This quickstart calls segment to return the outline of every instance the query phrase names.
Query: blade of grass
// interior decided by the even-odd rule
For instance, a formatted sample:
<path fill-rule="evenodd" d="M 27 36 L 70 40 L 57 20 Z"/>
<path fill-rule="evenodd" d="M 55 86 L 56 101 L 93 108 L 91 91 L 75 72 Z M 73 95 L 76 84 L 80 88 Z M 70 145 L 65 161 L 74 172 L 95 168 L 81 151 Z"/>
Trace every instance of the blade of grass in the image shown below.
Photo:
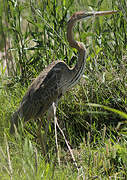
<path fill-rule="evenodd" d="M 86 104 L 87 106 L 98 107 L 99 107 L 109 111 L 113 112 L 121 116 L 126 119 L 127 119 L 127 114 L 119 110 L 112 108 L 111 108 L 107 106 L 101 105 L 99 104 L 90 103 Z"/>

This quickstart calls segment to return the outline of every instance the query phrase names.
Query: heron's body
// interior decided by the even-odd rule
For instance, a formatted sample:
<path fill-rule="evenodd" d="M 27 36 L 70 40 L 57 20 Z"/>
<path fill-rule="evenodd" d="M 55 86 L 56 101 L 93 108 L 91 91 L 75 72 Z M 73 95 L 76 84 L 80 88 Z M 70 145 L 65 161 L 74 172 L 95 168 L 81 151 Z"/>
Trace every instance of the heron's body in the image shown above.
<path fill-rule="evenodd" d="M 11 125 L 10 132 L 13 133 L 14 131 L 14 125 L 18 126 L 19 119 L 24 119 L 24 121 L 41 117 L 49 110 L 53 103 L 56 103 L 64 93 L 78 82 L 82 75 L 84 71 L 86 50 L 84 44 L 80 42 L 75 41 L 73 38 L 73 32 L 72 34 L 73 27 L 76 21 L 87 17 L 95 16 L 99 16 L 107 14 L 112 14 L 116 12 L 117 11 L 105 11 L 103 12 L 89 12 L 91 13 L 80 12 L 76 13 L 69 19 L 67 27 L 67 39 L 69 43 L 70 46 L 77 49 L 78 51 L 78 59 L 76 65 L 72 69 L 68 67 L 68 65 L 62 61 L 56 61 L 52 63 L 40 73 L 40 74 L 33 82 L 24 96 L 19 108 L 18 109 L 13 115 L 11 121 Z"/>
<path fill-rule="evenodd" d="M 28 121 L 31 119 L 35 119 L 41 117 L 49 110 L 52 105 L 53 102 L 57 103 L 63 94 L 74 85 L 78 81 L 82 74 L 80 71 L 80 73 L 74 69 L 69 68 L 67 64 L 62 61 L 55 61 L 52 63 L 42 71 L 38 77 L 34 80 L 28 90 L 24 96 L 19 108 L 18 109 L 13 115 L 12 120 L 13 123 L 10 130 L 12 132 L 14 131 L 14 127 L 13 124 L 18 125 L 18 119 L 20 118 L 25 120 L 23 121 Z M 84 60 L 84 65 L 82 68 L 82 73 L 83 71 L 85 66 L 85 62 Z M 68 86 L 68 81 L 70 81 L 71 86 Z M 74 73 L 76 78 L 72 78 Z"/>

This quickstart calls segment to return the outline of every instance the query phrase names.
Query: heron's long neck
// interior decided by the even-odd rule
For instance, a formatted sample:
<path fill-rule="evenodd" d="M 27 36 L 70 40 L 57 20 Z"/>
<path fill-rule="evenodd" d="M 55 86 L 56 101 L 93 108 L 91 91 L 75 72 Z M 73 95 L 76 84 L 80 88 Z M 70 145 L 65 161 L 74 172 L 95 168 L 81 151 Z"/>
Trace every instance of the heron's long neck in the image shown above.
<path fill-rule="evenodd" d="M 69 23 L 67 29 L 67 39 L 69 43 L 69 45 L 73 48 L 77 49 L 78 51 L 78 59 L 76 64 L 74 68 L 72 69 L 71 70 L 71 76 L 72 78 L 70 80 L 70 86 L 68 87 L 71 87 L 75 85 L 81 77 L 83 74 L 85 66 L 86 52 L 86 50 L 84 44 L 80 42 L 74 40 L 73 35 L 73 29 L 74 23 Z"/>

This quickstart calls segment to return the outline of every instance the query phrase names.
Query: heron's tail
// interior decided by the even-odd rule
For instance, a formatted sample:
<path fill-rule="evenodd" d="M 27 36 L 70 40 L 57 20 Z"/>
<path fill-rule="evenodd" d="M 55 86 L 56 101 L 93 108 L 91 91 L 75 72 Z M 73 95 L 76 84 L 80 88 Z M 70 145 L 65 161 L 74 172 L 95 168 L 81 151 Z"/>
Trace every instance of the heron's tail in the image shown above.
<path fill-rule="evenodd" d="M 10 123 L 11 123 L 10 132 L 12 135 L 14 133 L 16 128 L 18 128 L 19 121 L 20 119 L 20 114 L 18 109 L 12 116 Z"/>

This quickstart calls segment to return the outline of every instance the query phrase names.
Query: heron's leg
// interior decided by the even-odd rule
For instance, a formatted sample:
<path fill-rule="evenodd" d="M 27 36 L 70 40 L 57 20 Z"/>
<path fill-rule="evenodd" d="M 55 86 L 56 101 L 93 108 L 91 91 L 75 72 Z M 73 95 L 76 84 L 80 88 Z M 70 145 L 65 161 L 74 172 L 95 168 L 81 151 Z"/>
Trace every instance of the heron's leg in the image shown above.
<path fill-rule="evenodd" d="M 40 119 L 39 120 L 38 126 L 37 135 L 38 139 L 41 146 L 42 153 L 45 157 L 46 153 L 45 139 L 44 134 L 43 135 L 41 129 L 42 131 L 42 123 Z"/>
<path fill-rule="evenodd" d="M 53 107 L 52 104 L 48 110 L 47 115 L 47 120 L 45 128 L 44 138 L 45 146 L 46 151 L 48 152 L 48 143 L 47 138 L 49 127 L 49 122 L 50 124 L 52 117 L 53 119 Z"/>
<path fill-rule="evenodd" d="M 44 132 L 44 133 L 43 135 L 41 131 L 42 123 L 43 122 L 39 121 L 38 130 L 38 137 L 41 145 L 42 151 L 43 154 L 46 155 L 48 151 L 47 135 L 48 133 L 49 127 L 49 123 L 53 117 L 54 119 L 55 129 L 55 133 L 56 141 L 57 149 L 58 151 L 57 134 L 56 128 L 56 124 L 55 122 L 57 121 L 56 114 L 56 109 L 57 103 L 54 103 L 53 101 L 53 103 L 48 110 L 47 115 L 47 120 Z"/>
<path fill-rule="evenodd" d="M 44 133 L 43 135 L 41 130 L 42 128 L 42 122 L 40 119 L 38 126 L 38 136 L 42 151 L 42 155 L 43 153 L 45 157 L 46 156 L 48 151 L 48 145 L 47 138 L 49 127 L 49 123 L 53 117 L 53 106 L 50 106 L 49 110 L 48 108 L 47 116 L 47 120 L 46 125 L 44 129 Z"/>

